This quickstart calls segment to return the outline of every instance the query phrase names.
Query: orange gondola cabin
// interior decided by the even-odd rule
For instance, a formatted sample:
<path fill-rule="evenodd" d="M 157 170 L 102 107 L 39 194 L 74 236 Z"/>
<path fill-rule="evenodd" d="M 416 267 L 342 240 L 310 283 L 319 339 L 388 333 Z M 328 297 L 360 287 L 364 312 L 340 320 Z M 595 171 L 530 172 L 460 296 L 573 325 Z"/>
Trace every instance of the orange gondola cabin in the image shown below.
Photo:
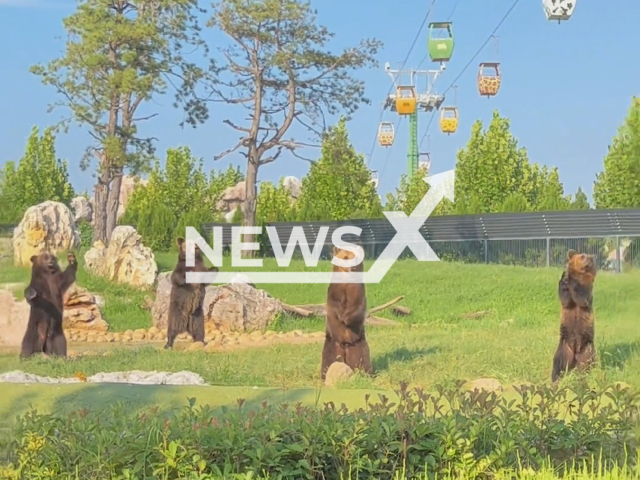
<path fill-rule="evenodd" d="M 496 62 L 488 63 L 489 62 L 480 64 L 477 78 L 478 88 L 480 95 L 489 97 L 497 94 L 501 85 L 501 75 L 499 67 L 500 64 Z"/>

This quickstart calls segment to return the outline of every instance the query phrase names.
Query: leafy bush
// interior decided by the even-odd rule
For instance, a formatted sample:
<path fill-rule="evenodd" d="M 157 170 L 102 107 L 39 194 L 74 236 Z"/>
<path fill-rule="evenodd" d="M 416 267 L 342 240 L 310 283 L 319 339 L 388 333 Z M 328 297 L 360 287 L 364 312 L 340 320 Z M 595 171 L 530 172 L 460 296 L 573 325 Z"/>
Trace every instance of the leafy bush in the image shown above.
<path fill-rule="evenodd" d="M 81 244 L 81 248 L 86 249 L 90 248 L 93 243 L 93 227 L 88 221 L 84 220 L 80 220 L 77 224 L 78 229 L 80 234 Z"/>
<path fill-rule="evenodd" d="M 363 156 L 357 153 L 349 140 L 346 124 L 346 120 L 343 116 L 336 126 L 331 127 L 323 138 L 321 158 L 311 165 L 309 172 L 302 180 L 301 193 L 297 200 L 296 209 L 299 220 L 304 221 L 358 219 L 363 218 L 379 218 L 383 216 L 381 203 L 371 179 L 371 172 L 368 168 Z"/>
<path fill-rule="evenodd" d="M 193 226 L 200 230 L 202 224 L 220 221 L 220 216 L 215 207 L 226 188 L 234 185 L 243 179 L 238 169 L 230 168 L 223 172 L 212 171 L 208 179 L 203 169 L 202 161 L 195 159 L 187 147 L 174 149 L 167 149 L 165 169 L 157 162 L 147 185 L 139 185 L 134 190 L 126 210 L 119 223 L 124 224 L 135 225 L 145 244 L 153 249 L 167 250 L 173 247 L 177 236 L 185 236 L 186 226 Z"/>
<path fill-rule="evenodd" d="M 29 207 L 50 200 L 64 203 L 69 206 L 71 199 L 76 196 L 68 178 L 68 163 L 56 158 L 55 143 L 55 137 L 51 128 L 47 128 L 41 136 L 37 127 L 33 127 L 27 142 L 25 153 L 17 164 L 11 161 L 7 162 L 4 167 L 0 169 L 0 203 L 3 207 L 0 211 L 0 223 L 17 224 Z"/>
<path fill-rule="evenodd" d="M 424 474 L 461 478 L 491 478 L 506 470 L 525 472 L 550 466 L 560 472 L 577 464 L 604 471 L 625 464 L 636 457 L 636 443 L 632 434 L 638 413 L 638 395 L 618 386 L 600 392 L 586 391 L 576 393 L 554 387 L 521 386 L 518 391 L 519 399 L 510 401 L 493 393 L 452 389 L 437 388 L 433 395 L 417 389 L 411 393 L 405 384 L 400 387 L 397 406 L 382 395 L 380 402 L 355 411 L 329 403 L 320 408 L 262 403 L 261 408 L 250 409 L 239 399 L 236 408 L 225 408 L 220 414 L 207 406 L 196 408 L 194 398 L 180 415 L 162 416 L 157 409 L 137 414 L 121 403 L 106 411 L 79 411 L 66 416 L 43 415 L 33 411 L 18 419 L 11 438 L 5 468 L 14 469 L 14 478 L 45 478 L 56 479 L 77 478 L 98 479 L 187 478 L 209 480 L 226 478 L 331 479 L 394 479 L 402 471 L 402 478 L 415 478 Z"/>

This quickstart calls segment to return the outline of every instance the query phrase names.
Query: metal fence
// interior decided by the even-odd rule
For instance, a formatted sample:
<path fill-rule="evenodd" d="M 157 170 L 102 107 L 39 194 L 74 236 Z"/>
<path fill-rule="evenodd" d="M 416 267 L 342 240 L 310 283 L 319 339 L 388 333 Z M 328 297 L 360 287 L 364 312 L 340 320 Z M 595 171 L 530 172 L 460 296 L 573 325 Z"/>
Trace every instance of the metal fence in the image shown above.
<path fill-rule="evenodd" d="M 567 251 L 571 249 L 595 255 L 599 268 L 620 271 L 640 266 L 640 209 L 621 209 L 617 210 L 601 210 L 434 216 L 428 218 L 419 231 L 441 260 L 471 263 L 501 264 L 531 266 L 559 266 L 565 263 Z M 326 234 L 320 241 L 322 250 L 321 258 L 330 259 L 332 244 L 332 234 L 339 227 L 347 225 L 359 227 L 361 232 L 358 238 L 365 250 L 367 258 L 377 258 L 397 233 L 392 224 L 386 219 L 371 219 L 325 222 L 292 222 L 267 224 L 275 229 L 281 245 L 286 245 L 295 227 L 301 227 L 309 246 L 313 249 L 323 226 Z M 232 244 L 232 228 L 237 224 L 203 224 L 203 231 L 210 242 L 213 227 L 221 227 L 223 249 L 229 251 Z M 265 228 L 259 238 L 261 256 L 266 257 L 275 256 Z M 0 225 L 0 237 L 12 236 L 14 225 Z M 400 258 L 413 258 L 412 252 L 408 247 Z M 302 258 L 301 250 L 297 246 L 293 258 Z M 357 239 L 345 234 L 343 240 L 352 241 Z"/>
<path fill-rule="evenodd" d="M 640 209 L 622 209 L 618 210 L 598 210 L 467 215 L 430 216 L 420 229 L 421 233 L 442 261 L 458 261 L 468 263 L 485 263 L 532 266 L 559 266 L 564 264 L 569 249 L 595 255 L 599 268 L 620 271 L 640 265 Z M 377 258 L 397 232 L 389 221 L 384 219 L 325 222 L 298 222 L 276 223 L 265 225 L 274 227 L 281 244 L 285 246 L 295 227 L 301 227 L 311 248 L 315 245 L 322 227 L 326 227 L 326 234 L 323 241 L 321 258 L 329 258 L 332 246 L 331 235 L 339 226 L 352 225 L 362 229 L 359 238 L 368 258 Z M 213 227 L 222 228 L 222 242 L 224 250 L 230 250 L 232 242 L 232 227 L 239 225 L 223 224 L 208 224 L 203 226 L 204 232 L 210 241 Z M 265 229 L 260 237 L 261 254 L 266 257 L 275 256 Z M 413 258 L 412 252 L 407 248 L 402 257 Z M 300 249 L 296 249 L 296 257 L 301 257 Z M 353 241 L 347 235 L 344 240 Z"/>

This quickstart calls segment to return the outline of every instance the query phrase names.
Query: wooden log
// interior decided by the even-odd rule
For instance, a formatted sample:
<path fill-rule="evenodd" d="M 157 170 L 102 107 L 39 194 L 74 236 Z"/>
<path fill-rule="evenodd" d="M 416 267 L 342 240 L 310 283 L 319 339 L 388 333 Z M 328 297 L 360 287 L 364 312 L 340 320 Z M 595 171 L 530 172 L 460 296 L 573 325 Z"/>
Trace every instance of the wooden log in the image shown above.
<path fill-rule="evenodd" d="M 378 312 L 386 309 L 402 300 L 405 296 L 399 296 L 390 301 L 378 306 L 373 308 L 368 311 L 368 315 L 370 316 Z"/>
<path fill-rule="evenodd" d="M 393 307 L 392 312 L 400 316 L 406 316 L 411 314 L 411 310 L 407 307 L 401 306 L 397 306 Z"/>

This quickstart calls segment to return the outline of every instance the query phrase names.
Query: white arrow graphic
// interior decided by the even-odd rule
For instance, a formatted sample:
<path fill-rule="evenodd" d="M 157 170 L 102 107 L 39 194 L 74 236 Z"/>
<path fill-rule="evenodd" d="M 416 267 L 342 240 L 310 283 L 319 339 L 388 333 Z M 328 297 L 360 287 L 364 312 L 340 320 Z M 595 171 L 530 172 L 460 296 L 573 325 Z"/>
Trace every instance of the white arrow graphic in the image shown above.
<path fill-rule="evenodd" d="M 455 170 L 450 170 L 436 175 L 425 177 L 423 180 L 430 185 L 430 189 L 418 204 L 409 217 L 403 212 L 383 212 L 395 228 L 397 233 L 373 265 L 365 274 L 365 283 L 379 283 L 407 246 L 410 248 L 419 261 L 441 261 L 419 231 L 426 220 L 443 198 L 447 198 L 454 202 L 454 190 Z"/>
<path fill-rule="evenodd" d="M 396 234 L 379 257 L 367 272 L 271 272 L 243 272 L 244 279 L 238 281 L 237 272 L 188 272 L 185 279 L 189 283 L 233 283 L 246 281 L 246 277 L 255 284 L 268 283 L 379 283 L 402 253 L 406 247 L 410 248 L 419 261 L 441 261 L 418 230 L 444 197 L 454 202 L 454 187 L 455 173 L 453 169 L 436 175 L 426 177 L 422 179 L 431 186 L 409 217 L 403 212 L 383 212 L 395 228 Z M 200 236 L 194 228 L 187 227 L 186 238 L 191 246 L 187 253 L 187 264 L 194 264 L 194 245 L 198 245 L 208 258 L 208 252 L 213 252 L 205 239 Z"/>

